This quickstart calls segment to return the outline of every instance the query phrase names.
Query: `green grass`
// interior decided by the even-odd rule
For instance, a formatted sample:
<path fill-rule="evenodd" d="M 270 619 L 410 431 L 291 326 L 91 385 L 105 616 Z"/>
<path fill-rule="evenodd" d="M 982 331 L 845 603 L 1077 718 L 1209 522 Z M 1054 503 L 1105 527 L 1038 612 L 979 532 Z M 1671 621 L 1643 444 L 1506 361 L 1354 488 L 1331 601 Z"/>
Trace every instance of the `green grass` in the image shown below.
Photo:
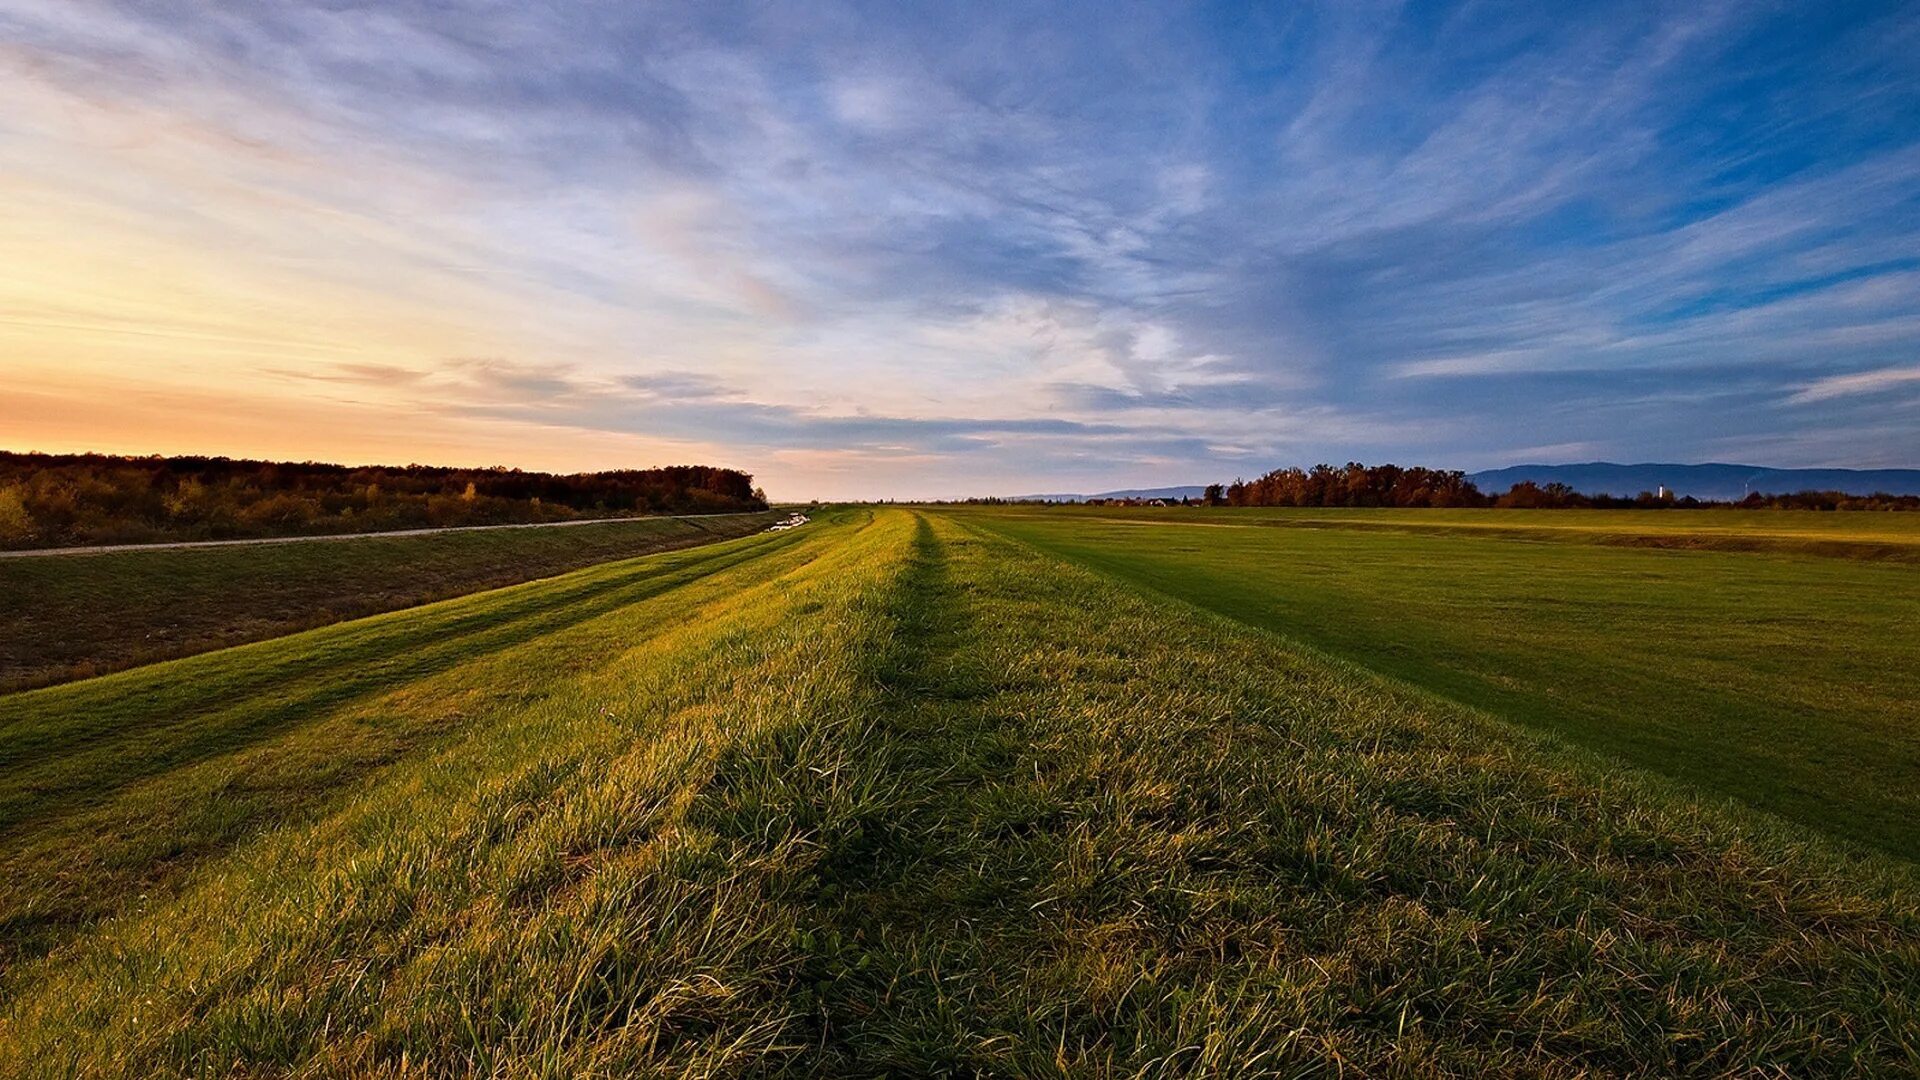
<path fill-rule="evenodd" d="M 1832 557 L 1836 552 L 1920 537 L 1903 514 L 1732 513 L 1283 511 L 1143 512 L 1088 510 L 979 512 L 971 519 L 1099 571 L 1282 634 L 1439 693 L 1855 841 L 1920 859 L 1920 571 L 1903 559 Z M 1670 538 L 1671 544 L 1634 543 L 1642 535 Z M 1811 536 L 1812 549 L 1790 547 Z"/>
<path fill-rule="evenodd" d="M 1814 834 L 1516 734 L 1504 724 L 1001 538 L 975 517 L 846 511 L 798 531 L 645 559 L 0 701 L 0 791 L 8 796 L 8 906 L 66 915 L 26 925 L 0 987 L 0 1074 L 27 1076 L 1203 1075 L 1542 1076 L 1910 1075 L 1920 1064 L 1920 918 L 1909 864 L 1837 849 Z M 70 859 L 138 832 L 74 906 L 59 853 L 18 855 L 50 836 Z M 365 685 L 363 696 L 286 709 L 280 699 L 312 663 Z M 320 778 L 312 771 L 373 737 L 386 748 Z M 47 764 L 52 747 L 86 748 L 93 760 Z"/>
<path fill-rule="evenodd" d="M 1134 508 L 1061 506 L 1044 512 L 1077 519 L 1144 524 L 1173 521 L 1240 528 L 1255 527 L 1363 529 L 1664 549 L 1750 551 L 1920 563 L 1920 514 L 1897 512 L 1817 512 L 1758 510 L 1575 510 L 1268 508 Z"/>
<path fill-rule="evenodd" d="M 620 561 L 551 579 L 70 684 L 0 698 L 0 956 L 46 950 L 79 922 L 118 910 L 126 900 L 267 826 L 296 818 L 339 788 L 477 717 L 524 706 L 630 645 L 631 639 L 682 616 L 685 605 L 712 599 L 716 574 L 733 590 L 748 576 L 776 572 L 796 557 L 786 538 L 764 535 L 648 558 Z"/>
<path fill-rule="evenodd" d="M 454 532 L 433 535 L 0 559 L 0 691 L 50 684 L 553 575 L 602 562 L 753 533 L 780 514 L 651 519 L 578 526 Z"/>

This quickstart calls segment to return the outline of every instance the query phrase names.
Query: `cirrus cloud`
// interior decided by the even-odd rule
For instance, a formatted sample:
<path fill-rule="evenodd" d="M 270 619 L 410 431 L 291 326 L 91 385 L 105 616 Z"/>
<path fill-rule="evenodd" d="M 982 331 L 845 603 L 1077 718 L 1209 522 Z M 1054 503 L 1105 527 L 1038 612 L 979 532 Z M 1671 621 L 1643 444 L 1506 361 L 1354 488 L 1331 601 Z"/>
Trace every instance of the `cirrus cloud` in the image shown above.
<path fill-rule="evenodd" d="M 155 0 L 0 0 L 1 257 L 0 342 L 21 392 L 83 380 L 136 401 L 212 384 L 275 415 L 363 407 L 386 447 L 406 435 L 393 416 L 454 417 L 495 445 L 566 446 L 562 468 L 624 462 L 637 444 L 718 449 L 793 494 L 856 495 L 1182 483 L 1313 458 L 1391 457 L 1473 468 L 1556 445 L 1593 457 L 1714 458 L 1737 452 L 1767 465 L 1915 464 L 1920 436 L 1898 416 L 1920 334 L 1920 21 L 1906 5 L 1666 6 L 1618 0 L 1573 11 L 1467 3 L 1309 4 L 1276 11 L 1145 4 L 1120 17 L 1096 8 L 394 3 L 374 7 Z M 169 421 L 117 409 L 112 431 L 75 426 L 70 443 L 132 442 Z M 353 456 L 355 424 L 314 422 L 314 455 Z M 867 488 L 850 461 L 889 460 Z"/>

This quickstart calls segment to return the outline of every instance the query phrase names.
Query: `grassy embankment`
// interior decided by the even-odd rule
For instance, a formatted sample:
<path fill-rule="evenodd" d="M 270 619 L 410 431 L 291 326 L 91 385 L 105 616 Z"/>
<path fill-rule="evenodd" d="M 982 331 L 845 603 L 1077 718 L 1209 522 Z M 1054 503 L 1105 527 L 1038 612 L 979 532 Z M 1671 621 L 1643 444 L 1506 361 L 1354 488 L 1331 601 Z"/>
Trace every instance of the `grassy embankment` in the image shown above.
<path fill-rule="evenodd" d="M 562 573 L 597 563 L 753 533 L 780 514 L 640 519 L 605 524 L 442 533 L 430 535 L 0 559 L 0 692 L 64 681 Z"/>
<path fill-rule="evenodd" d="M 1057 562 L 955 518 L 842 513 L 799 532 L 666 555 L 0 701 L 11 934 L 26 955 L 0 982 L 0 1073 L 158 1076 L 207 1072 L 391 1075 L 1359 1074 L 1364 1075 L 1904 1075 L 1920 1063 L 1920 919 L 1909 865 L 1837 853 L 1812 836 L 1520 738 L 1499 725 L 1243 628 Z M 319 686 L 385 662 L 363 695 L 288 714 L 281 700 L 312 653 L 339 660 Z M 389 750 L 320 780 L 302 766 L 373 738 Z M 140 704 L 212 687 L 244 717 Z M 78 900 L 55 848 L 105 859 Z M 90 748 L 49 778 L 27 744 Z M 452 639 L 438 619 L 495 627 Z M 296 795 L 251 785 L 277 770 Z"/>
<path fill-rule="evenodd" d="M 1920 567 L 1920 515 L 1792 512 L 1204 511 L 1057 509 L 979 511 L 972 519 L 1077 563 L 1290 637 L 1433 691 L 1847 838 L 1920 859 Z"/>

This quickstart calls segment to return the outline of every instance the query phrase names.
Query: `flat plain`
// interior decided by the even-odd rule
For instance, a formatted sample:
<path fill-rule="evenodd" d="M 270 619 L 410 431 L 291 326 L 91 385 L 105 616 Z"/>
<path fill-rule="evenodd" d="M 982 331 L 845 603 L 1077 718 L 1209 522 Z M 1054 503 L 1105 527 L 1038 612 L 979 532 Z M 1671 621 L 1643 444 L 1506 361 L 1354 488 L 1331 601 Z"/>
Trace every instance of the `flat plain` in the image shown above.
<path fill-rule="evenodd" d="M 1409 656 L 1448 640 L 1428 606 L 1459 602 L 1461 584 L 1369 606 L 1341 594 L 1421 566 L 1468 581 L 1507 572 L 1556 612 L 1525 630 L 1557 659 L 1512 675 L 1511 703 L 1614 684 L 1615 660 L 1589 682 L 1542 683 L 1583 640 L 1613 647 L 1629 635 L 1580 607 L 1587 590 L 1668 594 L 1609 562 L 1556 593 L 1557 558 L 1739 559 L 1764 580 L 1823 582 L 1866 616 L 1767 607 L 1752 617 L 1791 640 L 1899 630 L 1911 565 L 1820 556 L 1630 548 L 1362 529 L 1234 528 L 1103 521 L 1091 512 L 830 510 L 802 529 L 608 563 L 565 575 L 0 699 L 0 1074 L 25 1076 L 1166 1075 L 1566 1076 L 1912 1075 L 1920 1060 L 1920 876 L 1912 862 L 1814 815 L 1763 811 L 1679 771 L 1652 772 L 1557 721 L 1449 698 L 1412 663 L 1383 674 L 1310 623 L 1232 611 L 1181 556 L 1212 554 L 1277 612 L 1349 610 L 1357 643 L 1402 640 Z M 1710 638 L 1663 598 L 1640 632 L 1684 660 Z M 1359 570 L 1250 577 L 1282 544 L 1340 542 L 1317 556 Z M 1483 625 L 1452 647 L 1466 689 L 1506 647 Z M 1862 683 L 1856 739 L 1877 737 L 1891 693 Z M 1802 680 L 1784 665 L 1745 688 L 1766 710 Z M 1892 798 L 1862 771 L 1862 804 Z"/>
<path fill-rule="evenodd" d="M 1920 565 L 1920 515 L 1770 511 L 1428 511 L 1127 509 L 1090 507 L 980 512 L 982 523 L 1053 554 L 1290 638 L 1436 693 L 1853 840 L 1920 859 Z"/>

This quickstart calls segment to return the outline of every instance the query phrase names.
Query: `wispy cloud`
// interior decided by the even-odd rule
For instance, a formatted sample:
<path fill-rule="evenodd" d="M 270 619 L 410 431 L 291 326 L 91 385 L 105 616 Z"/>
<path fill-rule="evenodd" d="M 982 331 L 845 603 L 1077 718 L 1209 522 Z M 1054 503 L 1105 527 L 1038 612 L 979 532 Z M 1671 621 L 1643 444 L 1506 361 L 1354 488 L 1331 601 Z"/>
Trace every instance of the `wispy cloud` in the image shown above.
<path fill-rule="evenodd" d="M 409 411 L 469 430 L 563 432 L 569 466 L 598 437 L 723 449 L 798 494 L 912 493 L 1002 478 L 1012 487 L 1188 481 L 1310 457 L 1391 456 L 1466 466 L 1501 463 L 1513 447 L 1581 446 L 1583 455 L 1688 458 L 1737 446 L 1773 465 L 1920 457 L 1920 434 L 1882 416 L 1920 341 L 1920 16 L 1906 9 L 1592 6 L 1574 11 L 1455 4 L 1307 5 L 1232 13 L 1153 3 L 1129 10 L 745 5 L 235 4 L 163 0 L 0 0 L 0 200 L 0 345 L 34 385 L 181 388 L 217 384 L 278 414 L 318 400 L 386 425 Z M 333 419 L 313 425 L 314 453 L 357 454 Z M 884 460 L 882 489 L 864 488 L 851 462 Z"/>
<path fill-rule="evenodd" d="M 1803 404 L 1852 395 L 1873 394 L 1920 383 L 1920 365 L 1825 377 L 1809 384 L 1787 399 L 1794 404 Z"/>

